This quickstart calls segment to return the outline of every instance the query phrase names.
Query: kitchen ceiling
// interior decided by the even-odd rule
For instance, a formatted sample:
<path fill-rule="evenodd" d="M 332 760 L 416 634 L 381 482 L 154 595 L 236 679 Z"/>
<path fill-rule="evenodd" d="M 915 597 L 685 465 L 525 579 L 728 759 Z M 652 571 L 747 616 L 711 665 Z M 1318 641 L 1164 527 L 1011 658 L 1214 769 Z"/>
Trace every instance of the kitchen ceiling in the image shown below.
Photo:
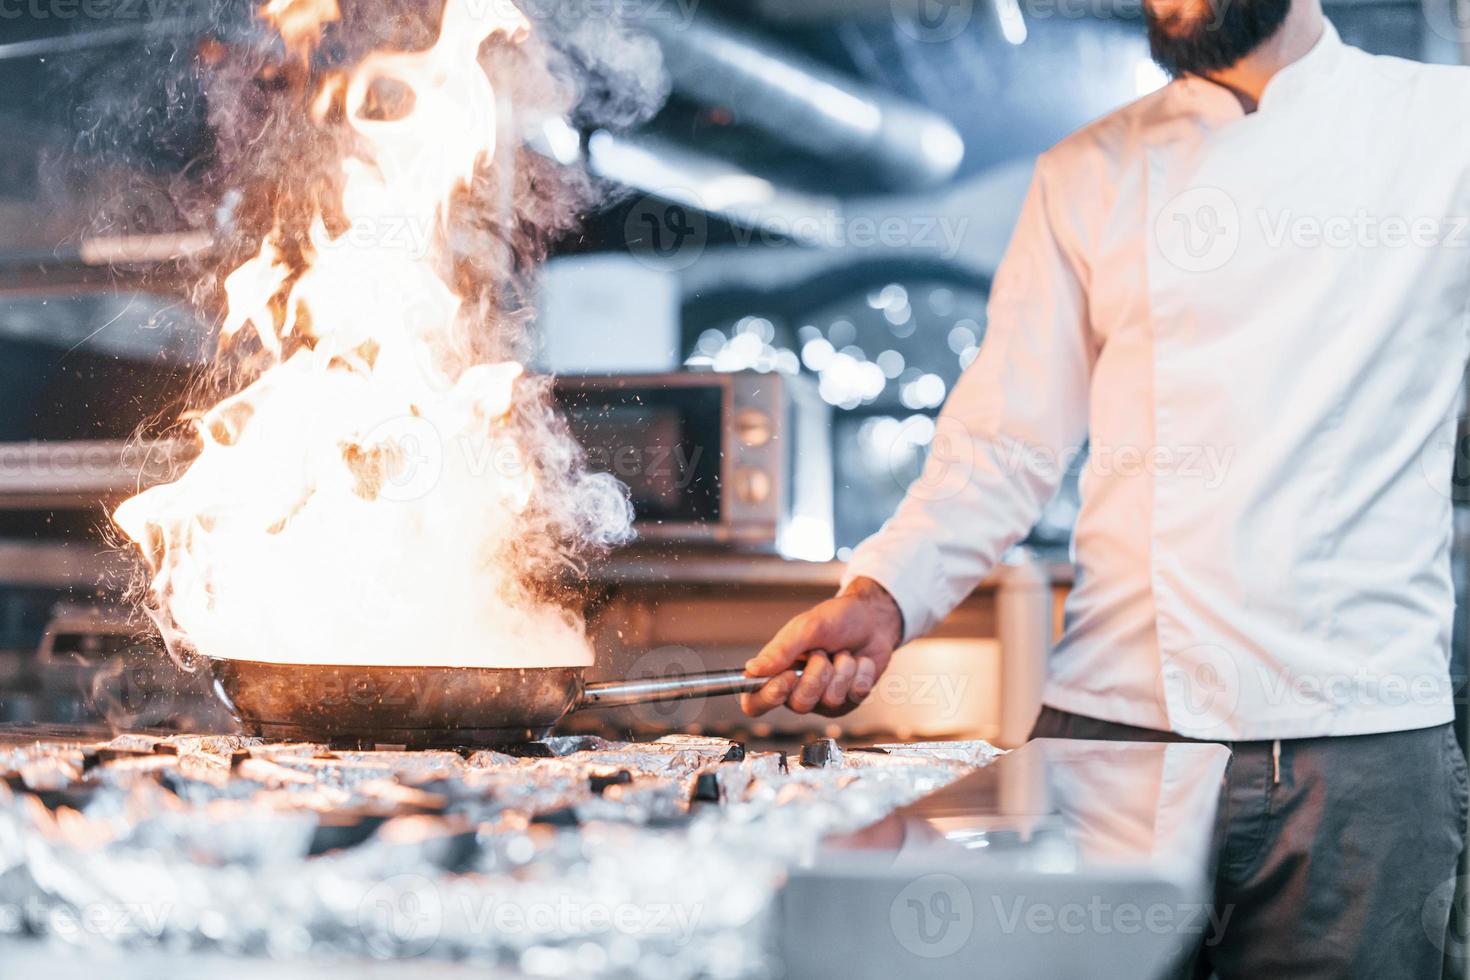
<path fill-rule="evenodd" d="M 651 0 L 630 7 L 650 15 L 718 19 L 881 93 L 929 109 L 954 125 L 966 147 L 956 178 L 961 181 L 1006 160 L 1032 155 L 1072 129 L 1134 95 L 1152 81 L 1135 4 L 1060 0 L 1028 4 L 1024 16 L 1012 0 L 973 5 L 971 0 L 911 0 L 896 0 L 791 4 L 770 0 Z M 139 159 L 146 165 L 178 169 L 203 149 L 199 110 L 185 92 L 166 90 L 161 73 L 137 72 L 128 62 L 142 51 L 134 38 L 147 30 L 149 10 L 164 9 L 176 24 L 191 22 L 181 6 L 137 4 L 136 15 L 103 21 L 29 16 L 0 22 L 0 90 L 12 94 L 1 106 L 9 150 L 46 140 L 64 146 L 71 135 L 95 125 L 98 100 L 125 99 L 143 105 Z M 741 114 L 743 107 L 712 105 L 677 92 L 649 128 L 671 140 L 729 160 L 788 187 L 854 196 L 882 192 L 882 181 L 858 159 L 835 169 L 830 158 L 773 139 Z M 1434 38 L 1417 1 L 1336 2 L 1329 9 L 1347 39 L 1387 53 L 1419 57 Z M 6 165 L 0 198 L 29 197 L 38 191 L 38 169 L 14 162 Z M 249 3 L 216 3 L 234 24 L 243 24 Z M 152 56 L 187 57 L 193 44 L 152 51 Z M 100 45 L 67 53 L 83 35 Z M 33 154 L 5 154 L 10 161 L 35 159 Z M 1107 16 L 1073 16 L 1084 9 Z"/>

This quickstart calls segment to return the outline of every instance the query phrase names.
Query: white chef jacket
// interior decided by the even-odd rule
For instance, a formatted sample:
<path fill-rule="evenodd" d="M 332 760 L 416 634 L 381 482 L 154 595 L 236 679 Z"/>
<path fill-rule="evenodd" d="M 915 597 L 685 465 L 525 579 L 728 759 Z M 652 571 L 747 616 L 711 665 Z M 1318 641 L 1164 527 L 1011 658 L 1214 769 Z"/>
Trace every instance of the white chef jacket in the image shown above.
<path fill-rule="evenodd" d="M 1308 54 L 1275 75 L 1251 115 L 1226 88 L 1188 76 L 1086 127 L 1041 156 L 1009 250 L 994 280 L 985 343 L 946 404 L 924 473 L 885 528 L 855 551 L 846 576 L 871 576 L 891 592 L 904 615 L 906 640 L 925 633 L 959 603 L 1033 524 L 1077 451 L 1090 444 L 1073 547 L 1077 578 L 1066 605 L 1066 632 L 1050 656 L 1045 704 L 1092 717 L 1212 739 L 1276 739 L 1403 730 L 1441 724 L 1454 716 L 1447 669 L 1454 602 L 1449 563 L 1454 426 L 1467 354 L 1470 267 L 1470 70 L 1378 57 L 1344 45 L 1331 25 Z"/>

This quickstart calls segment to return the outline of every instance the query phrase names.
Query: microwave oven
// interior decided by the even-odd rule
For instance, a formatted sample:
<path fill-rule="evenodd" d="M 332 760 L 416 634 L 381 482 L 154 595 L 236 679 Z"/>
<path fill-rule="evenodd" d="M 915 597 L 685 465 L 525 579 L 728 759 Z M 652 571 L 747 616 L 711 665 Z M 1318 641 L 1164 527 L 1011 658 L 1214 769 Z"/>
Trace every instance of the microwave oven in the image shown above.
<path fill-rule="evenodd" d="M 553 384 L 554 396 L 592 468 L 615 475 L 629 489 L 639 541 L 716 546 L 820 560 L 833 557 L 833 468 L 829 412 L 807 379 L 770 373 L 687 373 L 560 377 Z M 7 514 L 77 510 L 82 524 L 95 525 L 95 510 L 170 475 L 194 450 L 180 441 L 58 439 L 0 444 L 0 525 Z"/>
<path fill-rule="evenodd" d="M 821 561 L 833 557 L 833 460 L 830 411 L 807 378 L 770 373 L 684 373 L 560 377 L 555 384 L 556 399 L 592 468 L 615 476 L 629 488 L 639 541 L 719 546 Z"/>

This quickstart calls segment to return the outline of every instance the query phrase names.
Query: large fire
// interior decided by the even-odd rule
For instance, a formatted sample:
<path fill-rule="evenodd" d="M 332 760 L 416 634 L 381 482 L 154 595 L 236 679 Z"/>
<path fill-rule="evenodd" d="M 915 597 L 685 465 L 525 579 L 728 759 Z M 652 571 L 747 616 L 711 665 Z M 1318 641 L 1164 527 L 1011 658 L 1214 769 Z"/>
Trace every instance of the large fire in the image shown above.
<path fill-rule="evenodd" d="M 424 51 L 380 51 L 322 82 L 309 109 L 320 125 L 350 126 L 353 150 L 340 162 L 340 216 L 313 215 L 302 267 L 288 264 L 281 225 L 225 281 L 224 344 L 255 338 L 273 361 L 255 380 L 202 415 L 196 424 L 200 453 L 178 480 L 143 491 L 117 508 L 114 520 L 150 563 L 150 610 L 172 650 L 228 659 L 356 665 L 525 666 L 582 665 L 592 662 L 580 616 L 538 596 L 516 554 L 530 522 L 547 520 L 537 498 L 569 489 L 540 487 L 533 453 L 572 453 L 563 436 L 529 441 L 512 420 L 526 384 L 516 363 L 466 364 L 452 338 L 464 319 L 461 298 L 443 273 L 451 200 L 495 154 L 497 97 L 477 58 L 486 39 L 519 40 L 530 26 L 511 5 L 447 0 L 437 42 Z M 336 2 L 275 0 L 264 9 L 291 45 L 309 44 L 337 13 Z M 626 522 L 626 505 L 613 485 L 582 474 L 576 493 L 601 499 L 593 507 Z"/>

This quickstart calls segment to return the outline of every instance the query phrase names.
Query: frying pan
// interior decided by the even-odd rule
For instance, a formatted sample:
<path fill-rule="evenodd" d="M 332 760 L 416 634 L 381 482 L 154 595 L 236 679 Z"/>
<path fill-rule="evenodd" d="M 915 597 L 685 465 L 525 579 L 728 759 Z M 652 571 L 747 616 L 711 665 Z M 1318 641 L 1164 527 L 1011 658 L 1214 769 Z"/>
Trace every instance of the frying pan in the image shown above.
<path fill-rule="evenodd" d="M 417 748 L 499 745 L 545 738 L 568 713 L 585 708 L 612 707 L 753 692 L 769 680 L 733 670 L 661 678 L 587 683 L 581 667 L 523 668 L 406 667 L 285 664 L 217 659 L 209 661 L 215 692 L 250 734 L 271 738 L 348 745 L 394 744 Z"/>

